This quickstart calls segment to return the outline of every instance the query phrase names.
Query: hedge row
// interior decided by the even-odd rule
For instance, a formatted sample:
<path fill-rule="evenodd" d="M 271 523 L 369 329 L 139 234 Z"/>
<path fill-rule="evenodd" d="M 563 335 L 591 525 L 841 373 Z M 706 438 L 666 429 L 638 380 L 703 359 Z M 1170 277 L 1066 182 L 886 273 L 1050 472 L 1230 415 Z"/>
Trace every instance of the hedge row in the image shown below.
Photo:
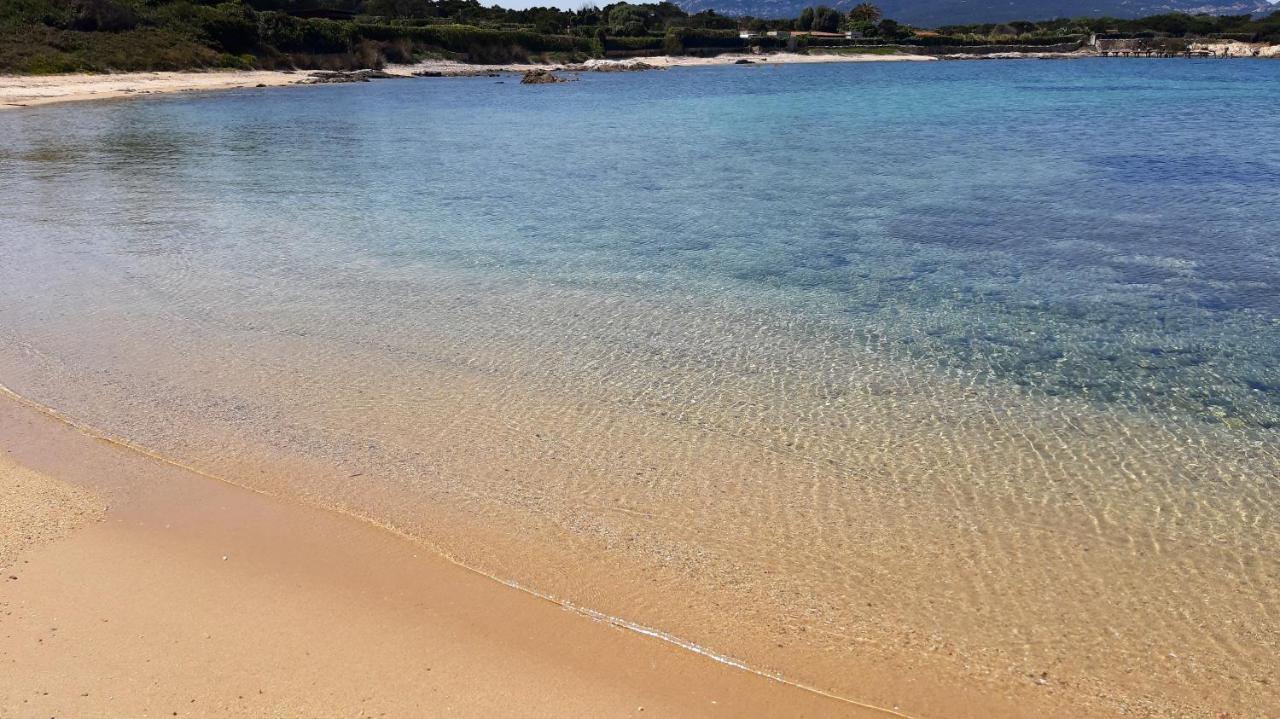
<path fill-rule="evenodd" d="M 606 36 L 604 43 L 604 50 L 609 51 L 662 51 L 665 46 L 665 38 L 660 36 Z"/>
<path fill-rule="evenodd" d="M 525 30 L 499 30 L 452 24 L 445 25 L 413 26 L 356 23 L 354 27 L 358 37 L 380 41 L 393 41 L 406 39 L 456 52 L 467 53 L 478 47 L 490 47 L 499 46 L 518 47 L 533 52 L 593 52 L 592 39 L 565 35 L 545 35 Z"/>
<path fill-rule="evenodd" d="M 851 40 L 840 38 L 804 38 L 804 44 L 810 47 L 829 47 L 848 46 L 851 42 L 861 46 L 943 47 L 970 47 L 989 46 L 997 44 L 1015 46 L 1050 46 L 1070 44 L 1078 44 L 1083 38 L 1079 36 L 1066 36 L 1019 39 L 1002 42 L 988 38 L 978 39 L 940 35 L 938 36 L 914 37 L 902 39 L 870 38 Z"/>

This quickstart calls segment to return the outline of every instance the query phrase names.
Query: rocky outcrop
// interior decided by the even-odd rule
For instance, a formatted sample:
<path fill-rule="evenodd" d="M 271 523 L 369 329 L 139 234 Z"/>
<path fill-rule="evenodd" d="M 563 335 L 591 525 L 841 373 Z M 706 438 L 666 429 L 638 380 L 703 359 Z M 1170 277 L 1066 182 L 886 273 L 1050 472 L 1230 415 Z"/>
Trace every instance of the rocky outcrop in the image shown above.
<path fill-rule="evenodd" d="M 1216 57 L 1252 57 L 1275 58 L 1280 57 L 1280 45 L 1275 45 L 1264 43 L 1253 43 L 1231 40 L 1229 41 L 1215 41 L 1193 42 L 1189 44 L 1189 51 L 1196 53 L 1208 53 Z"/>
<path fill-rule="evenodd" d="M 628 62 L 600 61 L 571 65 L 567 65 L 562 69 L 572 72 L 600 72 L 605 73 L 656 70 L 667 69 L 641 61 Z"/>
<path fill-rule="evenodd" d="M 594 65 L 591 69 L 597 72 L 620 72 L 643 71 L 665 69 L 642 61 L 636 61 L 629 63 L 601 63 Z"/>
<path fill-rule="evenodd" d="M 521 84 L 550 84 L 566 82 L 566 80 L 553 74 L 550 70 L 541 68 L 537 68 L 526 71 L 521 80 Z"/>
<path fill-rule="evenodd" d="M 403 77 L 402 75 L 398 75 L 379 70 L 366 69 L 353 71 L 317 71 L 310 73 L 309 77 L 304 80 L 299 84 L 327 84 L 361 82 L 367 82 L 374 79 L 386 79 Z"/>
<path fill-rule="evenodd" d="M 418 77 L 499 77 L 501 73 L 488 69 L 450 68 L 446 70 L 424 70 L 413 72 L 412 75 Z"/>

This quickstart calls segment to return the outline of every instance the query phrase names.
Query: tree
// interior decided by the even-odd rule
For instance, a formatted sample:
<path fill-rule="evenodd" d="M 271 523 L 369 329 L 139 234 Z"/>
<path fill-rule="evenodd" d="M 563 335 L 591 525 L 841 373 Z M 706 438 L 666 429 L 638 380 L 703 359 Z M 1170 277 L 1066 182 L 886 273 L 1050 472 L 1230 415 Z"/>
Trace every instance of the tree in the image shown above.
<path fill-rule="evenodd" d="M 535 31 L 541 34 L 561 34 L 567 32 L 567 27 L 565 22 L 557 12 L 551 11 L 538 13 L 534 21 L 534 27 Z"/>
<path fill-rule="evenodd" d="M 362 9 L 364 14 L 389 18 L 415 18 L 432 17 L 434 9 L 427 0 L 369 0 Z M 255 6 L 268 3 L 254 2 Z M 285 3 L 270 3 L 280 5 L 285 7 Z"/>
<path fill-rule="evenodd" d="M 133 29 L 139 23 L 134 10 L 130 5 L 112 0 L 80 0 L 71 4 L 74 14 L 71 27 L 77 30 L 93 32 L 91 31 L 119 32 Z"/>
<path fill-rule="evenodd" d="M 726 29 L 731 30 L 738 27 L 739 23 L 737 18 L 719 15 L 713 10 L 705 10 L 688 17 L 687 22 L 688 27 L 703 29 Z"/>
<path fill-rule="evenodd" d="M 625 3 L 620 3 L 608 9 L 608 25 L 610 34 L 624 36 L 637 36 L 646 34 L 653 16 L 649 11 L 651 6 L 638 6 Z"/>
<path fill-rule="evenodd" d="M 649 8 L 653 19 L 650 24 L 651 29 L 679 25 L 689 17 L 687 12 L 673 3 L 664 1 L 653 5 L 647 5 L 643 7 Z"/>
<path fill-rule="evenodd" d="M 814 10 L 810 7 L 806 7 L 801 12 L 796 22 L 796 30 L 807 31 L 813 29 L 814 17 Z"/>
<path fill-rule="evenodd" d="M 882 12 L 877 6 L 864 2 L 855 6 L 849 11 L 848 18 L 851 24 L 857 25 L 868 24 L 876 24 L 882 17 Z"/>
<path fill-rule="evenodd" d="M 841 18 L 840 13 L 826 6 L 819 6 L 814 12 L 812 27 L 813 31 L 826 32 L 834 32 L 838 30 Z"/>

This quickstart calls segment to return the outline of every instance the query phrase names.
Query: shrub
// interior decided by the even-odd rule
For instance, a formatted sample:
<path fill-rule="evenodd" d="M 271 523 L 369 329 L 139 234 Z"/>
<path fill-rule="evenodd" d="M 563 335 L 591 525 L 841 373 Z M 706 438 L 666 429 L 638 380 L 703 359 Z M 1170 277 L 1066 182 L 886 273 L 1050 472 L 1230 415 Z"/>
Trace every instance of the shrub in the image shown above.
<path fill-rule="evenodd" d="M 406 27 L 376 24 L 356 24 L 355 33 L 358 37 L 381 41 L 406 39 L 460 53 L 489 52 L 494 48 L 520 47 L 529 52 L 565 52 L 578 51 L 587 52 L 591 50 L 591 41 L 587 38 L 565 35 L 542 35 L 526 30 L 497 30 L 465 25 L 435 25 L 416 27 Z"/>
<path fill-rule="evenodd" d="M 647 34 L 654 16 L 642 6 L 632 5 L 624 2 L 613 6 L 608 15 L 609 32 L 614 35 L 633 36 L 641 36 Z"/>
<path fill-rule="evenodd" d="M 236 55 L 224 53 L 218 56 L 217 66 L 221 68 L 243 70 L 249 70 L 254 68 L 255 62 L 254 56 L 248 54 Z"/>
<path fill-rule="evenodd" d="M 606 51 L 632 51 L 661 50 L 665 43 L 665 38 L 653 36 L 630 37 L 607 36 L 604 43 Z"/>
<path fill-rule="evenodd" d="M 72 5 L 64 0 L 4 0 L 0 5 L 0 29 L 27 29 L 33 26 L 43 26 L 63 29 L 69 27 L 73 19 Z"/>
<path fill-rule="evenodd" d="M 248 7 L 238 2 L 229 2 L 211 6 L 196 6 L 193 18 L 200 33 L 206 38 L 224 51 L 233 53 L 251 50 L 258 44 L 258 27 L 254 12 Z"/>
<path fill-rule="evenodd" d="M 282 51 L 301 50 L 306 49 L 301 25 L 296 19 L 281 12 L 271 11 L 257 12 L 257 35 L 260 42 Z"/>
<path fill-rule="evenodd" d="M 134 29 L 138 24 L 138 18 L 133 7 L 116 0 L 77 0 L 70 4 L 72 11 L 70 27 L 77 30 L 86 31 L 120 32 Z"/>

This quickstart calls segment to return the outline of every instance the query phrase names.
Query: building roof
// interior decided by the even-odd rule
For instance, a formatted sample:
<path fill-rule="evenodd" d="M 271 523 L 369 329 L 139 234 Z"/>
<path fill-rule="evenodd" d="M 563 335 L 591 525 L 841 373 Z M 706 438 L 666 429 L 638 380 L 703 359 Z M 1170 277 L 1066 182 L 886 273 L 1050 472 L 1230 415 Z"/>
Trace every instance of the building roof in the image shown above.
<path fill-rule="evenodd" d="M 782 30 L 780 31 L 768 31 L 768 35 L 775 36 L 780 35 L 803 36 L 819 37 L 842 38 L 846 37 L 845 33 L 833 32 L 811 31 Z"/>

